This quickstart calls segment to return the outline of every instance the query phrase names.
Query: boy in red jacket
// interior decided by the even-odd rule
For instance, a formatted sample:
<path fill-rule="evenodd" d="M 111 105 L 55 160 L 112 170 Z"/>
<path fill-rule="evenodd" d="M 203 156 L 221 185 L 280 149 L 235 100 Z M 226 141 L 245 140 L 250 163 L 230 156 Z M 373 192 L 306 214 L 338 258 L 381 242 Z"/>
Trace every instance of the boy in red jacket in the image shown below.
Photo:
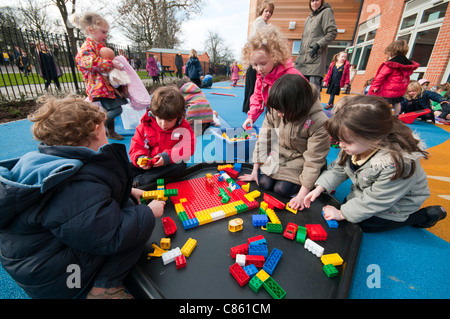
<path fill-rule="evenodd" d="M 400 113 L 401 105 L 400 105 L 409 83 L 411 74 L 419 67 L 418 63 L 411 61 L 405 56 L 409 49 L 407 42 L 403 40 L 396 40 L 387 47 L 386 48 L 384 53 L 388 55 L 389 60 L 381 64 L 373 80 L 368 95 L 377 95 L 385 98 L 388 103 L 393 105 L 394 110 L 396 117 Z"/>
<path fill-rule="evenodd" d="M 129 154 L 133 165 L 133 183 L 134 187 L 144 187 L 148 185 L 159 178 L 164 178 L 178 176 L 182 175 L 186 168 L 186 161 L 194 154 L 195 150 L 196 138 L 190 125 L 184 118 L 186 112 L 184 97 L 176 87 L 167 86 L 158 88 L 153 94 L 149 111 L 142 117 L 141 122 L 137 127 L 131 142 Z"/>

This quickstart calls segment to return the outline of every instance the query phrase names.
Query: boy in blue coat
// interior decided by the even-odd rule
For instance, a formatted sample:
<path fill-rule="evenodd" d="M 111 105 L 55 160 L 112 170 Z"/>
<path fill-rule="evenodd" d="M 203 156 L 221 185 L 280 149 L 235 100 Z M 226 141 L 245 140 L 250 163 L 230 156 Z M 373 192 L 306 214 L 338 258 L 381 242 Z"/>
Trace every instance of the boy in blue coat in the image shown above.
<path fill-rule="evenodd" d="M 105 131 L 105 114 L 91 104 L 72 96 L 61 99 L 50 98 L 29 118 L 33 123 L 33 136 L 41 142 L 38 151 L 25 154 L 22 158 L 0 163 L 0 260 L 4 268 L 31 298 L 74 298 L 87 294 L 87 288 L 93 287 L 86 297 L 99 299 L 132 298 L 123 288 L 123 280 L 142 254 L 143 249 L 153 230 L 156 218 L 162 216 L 165 202 L 153 201 L 148 205 L 137 204 L 143 191 L 132 189 L 129 163 L 125 147 L 121 144 L 108 144 Z"/>

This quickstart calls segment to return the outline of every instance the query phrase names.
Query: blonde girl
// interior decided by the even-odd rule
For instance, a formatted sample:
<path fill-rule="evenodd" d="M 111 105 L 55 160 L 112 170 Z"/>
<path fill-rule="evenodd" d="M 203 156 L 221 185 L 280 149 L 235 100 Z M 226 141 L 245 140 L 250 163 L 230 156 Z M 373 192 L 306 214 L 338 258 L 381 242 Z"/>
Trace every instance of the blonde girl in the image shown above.
<path fill-rule="evenodd" d="M 325 125 L 332 138 L 337 140 L 341 149 L 337 159 L 324 171 L 315 183 L 316 188 L 305 197 L 305 206 L 310 208 L 310 204 L 324 191 L 330 192 L 350 177 L 353 184 L 350 192 L 345 201 L 340 207 L 326 206 L 322 209 L 326 220 L 346 220 L 360 225 L 364 232 L 375 232 L 393 229 L 409 225 L 420 227 L 430 227 L 447 215 L 445 211 L 440 205 L 421 208 L 424 202 L 430 195 L 426 175 L 419 161 L 428 157 L 420 139 L 416 137 L 408 126 L 392 115 L 390 107 L 385 100 L 378 97 L 361 95 L 352 97 L 344 97 L 337 103 L 334 114 Z"/>
<path fill-rule="evenodd" d="M 246 119 L 243 124 L 244 129 L 250 128 L 263 112 L 266 106 L 270 89 L 277 79 L 286 74 L 302 74 L 294 68 L 289 50 L 287 41 L 280 29 L 272 25 L 267 25 L 257 30 L 255 34 L 245 45 L 242 52 L 244 65 L 251 65 L 257 72 L 257 77 L 254 92 L 250 98 L 250 104 Z"/>

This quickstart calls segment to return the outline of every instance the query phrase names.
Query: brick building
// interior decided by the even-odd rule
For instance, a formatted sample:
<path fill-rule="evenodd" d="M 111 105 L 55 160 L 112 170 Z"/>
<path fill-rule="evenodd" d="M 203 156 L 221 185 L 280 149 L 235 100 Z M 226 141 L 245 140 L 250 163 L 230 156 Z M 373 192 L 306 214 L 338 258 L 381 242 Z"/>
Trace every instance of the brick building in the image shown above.
<path fill-rule="evenodd" d="M 352 91 L 356 93 L 362 93 L 365 81 L 374 76 L 381 63 L 387 59 L 384 53 L 386 46 L 397 39 L 403 39 L 407 41 L 410 48 L 407 57 L 421 65 L 411 77 L 412 81 L 425 78 L 431 82 L 431 86 L 448 81 L 450 77 L 450 11 L 449 0 L 328 0 L 334 10 L 338 31 L 338 35 L 335 41 L 329 46 L 328 61 L 330 61 L 333 54 L 344 49 L 349 53 L 348 59 L 352 64 L 356 64 L 358 70 L 352 85 Z M 293 0 L 273 0 L 275 7 L 274 15 L 269 22 L 280 27 L 287 38 L 292 49 L 293 59 L 296 58 L 305 20 L 310 13 L 308 0 L 297 1 Z M 249 30 L 257 14 L 257 9 L 262 0 L 250 0 Z M 294 23 L 294 29 L 290 28 Z"/>
<path fill-rule="evenodd" d="M 150 53 L 157 56 L 162 66 L 168 66 L 168 69 L 176 72 L 175 59 L 178 52 L 182 55 L 183 59 L 183 65 L 185 65 L 189 58 L 190 50 L 167 49 L 157 48 L 152 48 L 146 52 L 147 59 Z M 210 67 L 210 57 L 206 51 L 197 51 L 198 57 L 203 69 L 204 74 L 206 74 Z M 144 66 L 146 62 L 145 60 Z"/>

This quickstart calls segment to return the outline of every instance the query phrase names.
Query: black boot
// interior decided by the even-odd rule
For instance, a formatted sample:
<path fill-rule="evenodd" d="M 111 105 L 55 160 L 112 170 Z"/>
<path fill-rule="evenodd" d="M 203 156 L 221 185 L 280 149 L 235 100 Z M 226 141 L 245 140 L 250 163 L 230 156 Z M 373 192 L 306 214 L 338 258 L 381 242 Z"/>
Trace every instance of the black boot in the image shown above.
<path fill-rule="evenodd" d="M 106 123 L 105 121 L 106 131 L 106 136 L 111 139 L 118 140 L 123 140 L 124 138 L 123 136 L 115 132 L 114 125 L 114 119 L 107 118 Z"/>
<path fill-rule="evenodd" d="M 414 225 L 415 227 L 424 228 L 428 228 L 433 226 L 439 221 L 445 219 L 447 214 L 444 208 L 441 206 L 435 205 L 437 206 L 431 206 L 425 207 L 419 210 L 418 212 L 422 211 L 422 212 L 428 216 L 429 220 L 428 222 L 423 223 Z"/>

